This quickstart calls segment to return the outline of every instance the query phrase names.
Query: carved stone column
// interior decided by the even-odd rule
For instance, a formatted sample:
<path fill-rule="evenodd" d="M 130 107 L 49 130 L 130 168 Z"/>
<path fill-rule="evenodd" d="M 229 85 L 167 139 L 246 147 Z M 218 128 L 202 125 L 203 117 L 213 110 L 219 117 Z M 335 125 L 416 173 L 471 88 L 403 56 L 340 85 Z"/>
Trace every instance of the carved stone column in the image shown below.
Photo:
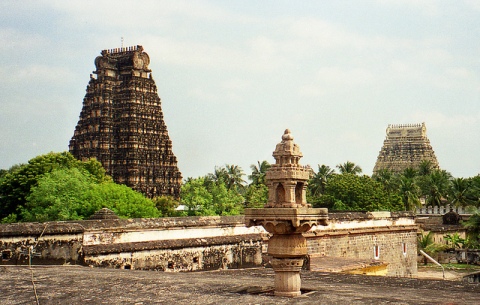
<path fill-rule="evenodd" d="M 301 285 L 300 272 L 303 264 L 303 260 L 308 251 L 306 239 L 301 233 L 309 231 L 315 225 L 327 225 L 328 210 L 315 208 L 306 203 L 306 187 L 310 172 L 309 168 L 301 166 L 298 162 L 302 155 L 298 146 L 294 142 L 289 130 L 287 129 L 282 137 L 282 142 L 277 145 L 273 155 L 276 161 L 266 174 L 266 183 L 269 188 L 269 200 L 263 209 L 245 209 L 245 221 L 247 226 L 262 226 L 273 236 L 269 239 L 267 253 L 272 256 L 271 265 L 275 272 L 275 295 L 289 297 L 299 296 L 301 292 Z"/>

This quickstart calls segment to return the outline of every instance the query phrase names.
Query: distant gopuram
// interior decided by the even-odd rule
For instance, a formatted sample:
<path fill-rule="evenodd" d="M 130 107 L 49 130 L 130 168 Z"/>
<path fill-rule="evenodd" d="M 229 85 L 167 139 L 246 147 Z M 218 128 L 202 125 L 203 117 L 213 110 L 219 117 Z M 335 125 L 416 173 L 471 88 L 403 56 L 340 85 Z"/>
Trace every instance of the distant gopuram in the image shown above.
<path fill-rule="evenodd" d="M 77 126 L 69 145 L 69 151 L 78 159 L 82 160 L 94 157 L 101 162 L 108 174 L 112 176 L 115 182 L 124 184 L 144 194 L 150 198 L 163 195 L 169 195 L 179 199 L 182 177 L 177 165 L 177 160 L 172 151 L 172 145 L 163 116 L 160 100 L 155 82 L 152 77 L 151 71 L 148 67 L 150 60 L 148 54 L 144 52 L 142 46 L 103 50 L 95 60 L 96 71 L 92 72 L 97 76 L 90 75 L 90 79 L 83 102 L 83 106 Z"/>
<path fill-rule="evenodd" d="M 376 173 L 383 169 L 387 169 L 395 173 L 401 173 L 408 167 L 417 169 L 421 162 L 425 160 L 430 161 L 433 168 L 439 168 L 438 162 L 429 140 L 426 134 L 426 129 L 425 123 L 420 124 L 387 125 L 386 133 L 386 137 L 377 159 L 373 172 Z"/>

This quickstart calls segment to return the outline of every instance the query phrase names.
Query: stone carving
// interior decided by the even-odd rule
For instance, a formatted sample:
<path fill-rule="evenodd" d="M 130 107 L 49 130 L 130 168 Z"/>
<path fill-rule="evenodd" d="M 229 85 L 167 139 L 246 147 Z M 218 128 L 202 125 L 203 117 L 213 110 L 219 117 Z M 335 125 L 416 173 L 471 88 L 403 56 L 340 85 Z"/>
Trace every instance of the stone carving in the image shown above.
<path fill-rule="evenodd" d="M 112 176 L 115 182 L 124 184 L 143 193 L 150 198 L 162 195 L 169 195 L 179 198 L 182 177 L 177 165 L 177 160 L 172 151 L 172 144 L 164 121 L 160 100 L 155 83 L 148 68 L 150 61 L 148 54 L 144 52 L 142 46 L 129 47 L 105 50 L 95 60 L 96 71 L 92 72 L 98 77 L 91 76 L 87 87 L 79 120 L 69 146 L 70 151 L 77 159 L 86 159 L 94 157 L 101 162 L 107 173 Z"/>
<path fill-rule="evenodd" d="M 418 168 L 421 162 L 425 160 L 431 162 L 433 168 L 439 168 L 438 162 L 432 147 L 426 133 L 426 129 L 425 122 L 421 124 L 388 125 L 386 132 L 386 138 L 384 141 L 383 146 L 379 153 L 373 172 L 376 173 L 383 169 L 389 170 L 395 173 L 402 173 L 407 167 Z"/>
<path fill-rule="evenodd" d="M 327 225 L 328 209 L 317 209 L 306 203 L 306 187 L 310 172 L 309 168 L 300 165 L 299 161 L 302 156 L 299 146 L 293 142 L 293 138 L 287 128 L 282 137 L 282 141 L 277 145 L 273 155 L 276 161 L 266 173 L 266 181 L 269 191 L 268 203 L 262 209 L 245 209 L 245 221 L 247 226 L 262 226 L 273 235 L 269 240 L 267 253 L 273 257 L 271 264 L 275 272 L 275 295 L 291 297 L 299 296 L 301 292 L 300 270 L 303 264 L 303 258 L 307 253 L 307 245 L 306 240 L 302 233 L 309 231 L 314 225 Z"/>

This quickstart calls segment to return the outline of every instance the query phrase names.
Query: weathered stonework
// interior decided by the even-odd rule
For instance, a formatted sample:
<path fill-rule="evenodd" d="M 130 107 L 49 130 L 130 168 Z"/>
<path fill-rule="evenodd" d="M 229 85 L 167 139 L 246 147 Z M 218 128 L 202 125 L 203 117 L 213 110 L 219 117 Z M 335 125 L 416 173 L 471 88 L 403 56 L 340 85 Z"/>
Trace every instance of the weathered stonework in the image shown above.
<path fill-rule="evenodd" d="M 416 258 L 417 254 L 417 227 L 413 214 L 404 214 L 388 213 L 388 215 L 372 213 L 329 213 L 329 225 L 314 227 L 306 236 L 308 244 L 308 252 L 315 256 L 323 256 L 364 260 L 386 264 L 386 276 L 413 277 L 417 274 Z"/>
<path fill-rule="evenodd" d="M 384 141 L 383 146 L 379 153 L 373 172 L 376 173 L 383 169 L 389 170 L 395 173 L 401 173 L 407 168 L 417 168 L 423 160 L 430 161 L 433 168 L 439 168 L 438 162 L 429 140 L 426 134 L 426 129 L 425 122 L 421 124 L 388 125 L 386 132 L 386 138 Z"/>
<path fill-rule="evenodd" d="M 32 258 L 32 264 L 58 264 L 87 265 L 110 268 L 179 271 L 189 271 L 257 267 L 268 264 L 273 254 L 284 254 L 273 245 L 271 250 L 267 250 L 268 234 L 262 226 L 244 227 L 244 216 L 224 216 L 220 217 L 189 217 L 146 219 L 108 219 L 62 222 L 0 224 L 0 265 L 28 265 L 27 247 L 34 246 L 36 255 Z M 303 234 L 307 242 L 292 243 L 291 251 L 294 257 L 308 251 L 308 258 L 329 257 L 338 262 L 342 257 L 368 263 L 371 267 L 372 262 L 387 265 L 386 275 L 407 277 L 416 275 L 416 236 L 417 228 L 412 214 L 391 213 L 387 215 L 367 213 L 329 213 L 328 226 L 313 226 L 309 232 Z M 374 245 L 380 245 L 380 259 L 374 259 Z M 407 250 L 406 256 L 402 253 L 404 242 Z M 441 226 L 441 215 L 437 219 Z M 319 266 L 313 261 L 311 265 Z M 322 262 L 321 266 L 325 271 L 325 267 Z"/>
<path fill-rule="evenodd" d="M 100 161 L 108 174 L 113 177 L 115 182 L 127 185 L 151 198 L 162 195 L 169 195 L 179 198 L 182 177 L 177 165 L 177 160 L 172 151 L 172 144 L 163 118 L 163 114 L 156 84 L 148 67 L 150 60 L 148 54 L 144 52 L 142 46 L 101 51 L 101 55 L 95 59 L 96 71 L 92 72 L 98 76 L 91 75 L 79 120 L 69 146 L 70 151 L 77 159 L 84 159 L 95 158 Z"/>
<path fill-rule="evenodd" d="M 302 154 L 298 145 L 293 142 L 293 138 L 288 128 L 282 137 L 282 141 L 276 146 L 273 156 L 276 161 L 267 172 L 265 178 L 269 193 L 268 201 L 264 208 L 250 209 L 245 209 L 245 222 L 248 227 L 255 226 L 261 226 L 272 235 L 268 241 L 267 253 L 272 257 L 270 263 L 275 272 L 275 295 L 289 297 L 295 297 L 301 295 L 301 284 L 300 273 L 307 253 L 307 239 L 301 234 L 310 230 L 313 226 L 326 225 L 328 216 L 327 209 L 312 208 L 306 201 L 306 188 L 309 175 L 309 169 L 299 164 Z"/>

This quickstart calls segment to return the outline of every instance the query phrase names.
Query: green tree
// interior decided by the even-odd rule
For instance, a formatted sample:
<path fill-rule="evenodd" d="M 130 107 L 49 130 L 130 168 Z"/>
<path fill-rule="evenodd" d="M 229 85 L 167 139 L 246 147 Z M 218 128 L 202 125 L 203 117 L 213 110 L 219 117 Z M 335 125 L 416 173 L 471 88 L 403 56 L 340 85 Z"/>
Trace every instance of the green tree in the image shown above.
<path fill-rule="evenodd" d="M 407 178 L 413 179 L 417 177 L 418 173 L 419 172 L 415 169 L 411 167 L 406 167 L 402 173 L 402 177 L 403 176 Z"/>
<path fill-rule="evenodd" d="M 467 229 L 467 232 L 469 236 L 469 238 L 477 242 L 477 244 L 480 239 L 480 213 L 478 212 L 476 213 L 471 215 L 468 220 L 467 220 L 463 222 L 463 226 Z"/>
<path fill-rule="evenodd" d="M 325 193 L 325 189 L 328 181 L 335 173 L 334 169 L 331 169 L 329 166 L 321 164 L 323 165 L 318 164 L 318 171 L 313 173 L 313 176 L 309 179 L 308 184 L 308 188 L 310 193 L 312 197 L 317 197 Z"/>
<path fill-rule="evenodd" d="M 472 193 L 472 183 L 470 179 L 458 178 L 453 178 L 451 181 L 451 186 L 448 191 L 447 195 L 449 200 L 451 204 L 458 206 L 466 206 L 471 204 L 475 204 L 475 200 L 470 196 Z"/>
<path fill-rule="evenodd" d="M 397 177 L 393 174 L 393 172 L 387 169 L 382 169 L 372 175 L 372 179 L 382 184 L 385 190 L 390 193 L 390 192 L 394 192 L 398 190 L 398 181 Z"/>
<path fill-rule="evenodd" d="M 242 204 L 244 201 L 243 197 L 237 192 L 236 188 L 228 189 L 222 178 L 216 184 L 206 180 L 204 177 L 194 179 L 189 177 L 182 187 L 181 192 L 181 202 L 187 206 L 188 210 L 188 215 L 196 216 L 205 215 L 235 215 L 240 214 L 243 208 Z"/>
<path fill-rule="evenodd" d="M 429 205 L 435 205 L 439 206 L 442 204 L 442 200 L 446 198 L 450 188 L 450 181 L 451 175 L 444 170 L 434 170 L 429 174 L 421 177 L 419 181 L 419 185 L 421 189 L 422 195 L 426 196 L 426 203 Z"/>
<path fill-rule="evenodd" d="M 31 192 L 32 187 L 36 186 L 39 180 L 44 175 L 58 169 L 65 169 L 78 168 L 79 170 L 88 172 L 98 183 L 112 180 L 105 173 L 99 162 L 94 159 L 83 162 L 75 159 L 69 152 L 55 153 L 52 152 L 47 154 L 38 156 L 28 161 L 28 163 L 13 167 L 0 180 L 0 219 L 12 214 L 17 214 L 20 209 L 25 206 L 27 199 Z"/>
<path fill-rule="evenodd" d="M 85 218 L 91 215 L 102 208 L 108 208 L 121 218 L 154 218 L 162 216 L 160 212 L 156 207 L 152 200 L 145 198 L 143 194 L 133 190 L 125 185 L 122 185 L 111 182 L 104 182 L 106 183 L 94 184 L 93 188 L 86 192 L 84 204 Z"/>
<path fill-rule="evenodd" d="M 31 192 L 27 199 L 26 205 L 20 208 L 21 221 L 57 221 L 86 219 L 100 209 L 105 207 L 110 209 L 116 213 L 119 217 L 126 218 L 138 218 L 159 217 L 161 214 L 157 209 L 152 201 L 146 198 L 140 193 L 136 192 L 124 185 L 119 185 L 109 181 L 99 183 L 97 179 L 86 170 L 77 168 L 61 168 L 45 174 L 39 179 L 37 185 L 32 187 Z"/>
<path fill-rule="evenodd" d="M 458 249 L 463 248 L 464 245 L 466 241 L 463 238 L 462 239 L 458 233 L 453 233 L 455 234 L 447 234 L 444 236 L 444 240 L 447 242 L 447 246 L 448 246 L 453 249 Z"/>
<path fill-rule="evenodd" d="M 329 181 L 326 186 L 325 193 L 321 198 L 325 197 L 329 202 L 321 200 L 323 205 L 333 205 L 333 210 L 377 211 L 382 210 L 397 211 L 403 209 L 403 205 L 400 197 L 396 194 L 390 194 L 385 191 L 382 185 L 368 176 L 358 176 L 354 174 L 344 174 L 340 175 L 334 175 Z"/>
<path fill-rule="evenodd" d="M 245 194 L 246 206 L 246 207 L 251 208 L 258 208 L 262 207 L 267 203 L 268 199 L 268 187 L 264 184 L 253 184 L 253 183 L 248 186 Z"/>
<path fill-rule="evenodd" d="M 176 210 L 178 207 L 180 203 L 171 196 L 159 196 L 152 199 L 152 200 L 156 208 L 161 212 L 162 216 L 167 217 L 172 217 L 181 216 L 181 213 Z"/>
<path fill-rule="evenodd" d="M 181 202 L 188 208 L 187 212 L 189 216 L 202 215 L 216 215 L 213 206 L 213 195 L 209 191 L 205 185 L 206 181 L 204 177 L 200 178 L 190 178 L 182 185 L 181 192 Z"/>
<path fill-rule="evenodd" d="M 434 169 L 432 162 L 429 160 L 422 160 L 419 165 L 418 168 L 418 175 L 422 176 L 426 176 L 430 174 L 431 174 Z"/>
<path fill-rule="evenodd" d="M 257 161 L 258 166 L 252 164 L 250 167 L 252 171 L 251 175 L 247 177 L 253 182 L 250 184 L 256 185 L 265 184 L 265 179 L 266 173 L 271 166 L 265 159 L 264 161 L 260 162 L 261 161 Z"/>
<path fill-rule="evenodd" d="M 428 234 L 422 234 L 417 237 L 417 247 L 418 251 L 422 250 L 430 256 L 432 256 L 441 251 L 445 250 L 446 246 L 441 244 L 435 243 L 433 238 L 433 234 L 432 232 L 428 232 Z M 427 265 L 428 261 L 428 260 L 425 256 L 423 257 L 424 261 L 424 265 Z"/>
<path fill-rule="evenodd" d="M 406 211 L 414 211 L 416 207 L 421 206 L 419 195 L 420 193 L 420 189 L 416 183 L 414 178 L 410 178 L 402 175 L 399 179 L 399 186 L 398 190 L 400 195 L 402 199 L 403 204 Z"/>
<path fill-rule="evenodd" d="M 230 190 L 234 188 L 240 191 L 244 189 L 245 182 L 243 179 L 244 173 L 240 166 L 227 164 L 222 167 L 215 167 L 214 173 L 208 174 L 205 178 L 205 183 L 210 187 L 211 183 L 220 184 L 222 181 L 227 187 Z"/>
<path fill-rule="evenodd" d="M 41 222 L 58 220 L 62 221 L 83 219 L 87 213 L 83 209 L 84 198 L 81 197 L 92 188 L 95 183 L 93 177 L 86 172 L 82 172 L 77 168 L 72 168 L 68 169 L 58 169 L 43 175 L 38 181 L 37 185 L 32 187 L 25 206 L 21 207 L 21 220 L 31 222 L 37 221 Z"/>
<path fill-rule="evenodd" d="M 339 164 L 336 166 L 341 174 L 353 174 L 357 175 L 361 173 L 362 173 L 362 171 L 361 167 L 352 162 L 348 161 L 342 164 Z"/>

